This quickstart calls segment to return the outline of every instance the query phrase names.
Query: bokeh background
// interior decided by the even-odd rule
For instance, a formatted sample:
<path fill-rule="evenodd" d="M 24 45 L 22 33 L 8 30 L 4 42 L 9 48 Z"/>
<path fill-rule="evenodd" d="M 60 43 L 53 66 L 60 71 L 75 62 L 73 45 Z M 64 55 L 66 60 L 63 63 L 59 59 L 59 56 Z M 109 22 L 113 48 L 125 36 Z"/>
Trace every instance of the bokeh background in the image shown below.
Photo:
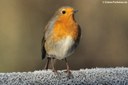
<path fill-rule="evenodd" d="M 75 17 L 77 21 L 80 25 L 82 30 L 82 38 L 79 46 L 74 54 L 68 58 L 68 59 L 71 69 L 93 68 L 98 67 L 109 67 L 128 66 L 128 4 L 103 4 L 102 1 L 104 0 L 0 0 L 0 72 L 27 71 L 42 70 L 46 61 L 41 59 L 41 47 L 42 31 L 45 26 L 56 10 L 62 6 L 68 5 L 74 7 L 74 8 L 79 10 L 79 11 L 75 16 Z M 57 61 L 56 64 L 56 68 L 59 69 L 65 69 L 66 67 L 64 61 Z"/>

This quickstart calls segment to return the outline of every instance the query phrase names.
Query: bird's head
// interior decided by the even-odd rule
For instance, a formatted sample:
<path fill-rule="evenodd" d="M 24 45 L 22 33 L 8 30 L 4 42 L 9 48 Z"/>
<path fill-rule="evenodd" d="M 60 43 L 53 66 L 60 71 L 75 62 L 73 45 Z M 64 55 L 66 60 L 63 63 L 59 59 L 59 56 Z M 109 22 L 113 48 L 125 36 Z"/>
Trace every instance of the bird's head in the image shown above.
<path fill-rule="evenodd" d="M 62 16 L 70 16 L 76 13 L 78 11 L 73 8 L 68 6 L 64 6 L 66 7 L 62 7 L 58 10 L 58 14 Z"/>
<path fill-rule="evenodd" d="M 59 8 L 55 15 L 58 16 L 59 19 L 61 20 L 61 19 L 65 20 L 72 19 L 74 20 L 74 14 L 79 10 L 75 10 L 74 8 L 67 6 L 63 6 L 65 7 L 61 7 L 60 10 Z"/>

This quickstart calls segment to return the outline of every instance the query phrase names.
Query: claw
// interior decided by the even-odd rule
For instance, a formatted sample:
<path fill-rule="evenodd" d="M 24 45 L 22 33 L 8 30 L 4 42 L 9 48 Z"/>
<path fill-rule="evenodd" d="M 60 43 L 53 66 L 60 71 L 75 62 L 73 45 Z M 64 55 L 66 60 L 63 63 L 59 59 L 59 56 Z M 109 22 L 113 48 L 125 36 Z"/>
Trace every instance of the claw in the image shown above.
<path fill-rule="evenodd" d="M 68 74 L 69 77 L 71 75 L 71 71 L 69 70 L 65 70 L 67 71 L 63 71 Z"/>

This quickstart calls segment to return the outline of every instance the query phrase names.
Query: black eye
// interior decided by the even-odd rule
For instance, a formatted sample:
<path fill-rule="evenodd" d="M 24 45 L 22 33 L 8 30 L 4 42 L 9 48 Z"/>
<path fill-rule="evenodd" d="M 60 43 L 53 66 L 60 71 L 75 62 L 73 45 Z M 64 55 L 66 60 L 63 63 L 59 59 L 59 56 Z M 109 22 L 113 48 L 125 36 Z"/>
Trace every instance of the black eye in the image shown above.
<path fill-rule="evenodd" d="M 65 14 L 67 12 L 64 10 L 63 9 L 62 14 Z"/>

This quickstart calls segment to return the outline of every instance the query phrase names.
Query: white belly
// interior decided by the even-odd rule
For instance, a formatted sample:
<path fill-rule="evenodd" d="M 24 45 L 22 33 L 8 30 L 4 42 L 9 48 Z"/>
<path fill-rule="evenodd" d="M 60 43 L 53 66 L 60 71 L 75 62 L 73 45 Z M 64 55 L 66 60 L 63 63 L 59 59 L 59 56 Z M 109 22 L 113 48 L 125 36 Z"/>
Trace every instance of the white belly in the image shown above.
<path fill-rule="evenodd" d="M 74 41 L 71 36 L 69 36 L 56 43 L 54 48 L 51 50 L 49 54 L 52 55 L 56 55 L 54 56 L 56 59 L 60 59 L 60 60 L 65 58 L 69 56 L 73 53 L 74 49 L 72 49 L 75 42 Z"/>

